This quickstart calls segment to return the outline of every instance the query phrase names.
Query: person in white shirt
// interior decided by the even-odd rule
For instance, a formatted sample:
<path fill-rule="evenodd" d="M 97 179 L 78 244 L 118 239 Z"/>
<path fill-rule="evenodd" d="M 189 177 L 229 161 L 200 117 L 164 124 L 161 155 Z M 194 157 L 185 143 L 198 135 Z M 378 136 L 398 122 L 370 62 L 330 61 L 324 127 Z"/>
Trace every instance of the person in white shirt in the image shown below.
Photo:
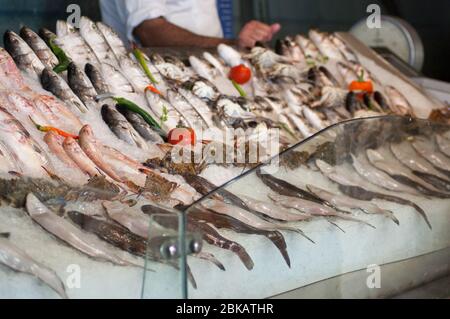
<path fill-rule="evenodd" d="M 268 42 L 282 27 L 278 24 L 268 25 L 258 21 L 249 21 L 241 30 L 236 40 L 224 39 L 217 8 L 216 0 L 100 0 L 100 5 L 103 21 L 115 29 L 126 43 L 138 40 L 142 46 L 180 46 L 213 47 L 221 43 L 237 45 L 243 48 L 251 48 L 258 42 Z"/>

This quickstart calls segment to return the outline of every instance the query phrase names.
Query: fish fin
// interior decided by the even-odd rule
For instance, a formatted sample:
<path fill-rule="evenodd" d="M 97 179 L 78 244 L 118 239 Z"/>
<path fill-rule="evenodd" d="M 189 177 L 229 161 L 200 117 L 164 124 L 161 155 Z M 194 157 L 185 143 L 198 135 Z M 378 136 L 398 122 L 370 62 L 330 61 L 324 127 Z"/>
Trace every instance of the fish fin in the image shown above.
<path fill-rule="evenodd" d="M 326 218 L 328 222 L 332 225 L 336 227 L 344 233 L 346 233 L 341 227 L 332 221 L 331 222 L 330 218 Z"/>
<path fill-rule="evenodd" d="M 44 166 L 41 166 L 44 170 L 49 176 L 52 180 L 54 180 L 58 182 L 63 182 L 63 180 L 49 169 Z"/>
<path fill-rule="evenodd" d="M 20 173 L 15 171 L 10 171 L 7 173 L 15 177 L 22 177 L 24 176 Z"/>

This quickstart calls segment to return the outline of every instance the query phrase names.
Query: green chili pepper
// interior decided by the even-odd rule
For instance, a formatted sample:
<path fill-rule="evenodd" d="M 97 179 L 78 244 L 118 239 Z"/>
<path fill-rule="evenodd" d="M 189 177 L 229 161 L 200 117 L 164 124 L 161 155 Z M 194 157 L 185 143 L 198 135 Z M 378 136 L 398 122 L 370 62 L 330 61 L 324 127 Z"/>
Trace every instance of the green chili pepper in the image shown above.
<path fill-rule="evenodd" d="M 131 101 L 121 97 L 112 97 L 112 98 L 118 105 L 138 114 L 153 128 L 164 138 L 166 138 L 166 134 L 162 131 L 161 127 L 153 118 L 150 114 Z"/>
<path fill-rule="evenodd" d="M 166 106 L 163 106 L 163 113 L 160 118 L 161 124 L 162 127 L 162 124 L 168 120 L 168 110 Z"/>
<path fill-rule="evenodd" d="M 143 54 L 138 48 L 134 48 L 133 51 L 133 53 L 136 58 L 143 69 L 145 73 L 150 80 L 153 84 L 158 84 L 157 80 L 156 80 L 148 67 Z"/>
<path fill-rule="evenodd" d="M 68 67 L 71 61 L 70 60 L 62 49 L 54 43 L 54 38 L 53 38 L 49 40 L 49 44 L 50 48 L 57 58 L 59 62 L 59 64 L 58 65 L 54 67 L 53 71 L 57 73 L 60 73 L 66 70 L 67 70 Z"/>
<path fill-rule="evenodd" d="M 231 81 L 233 85 L 239 93 L 241 97 L 247 97 L 247 95 L 245 91 L 244 91 L 240 85 L 233 80 L 231 80 Z"/>

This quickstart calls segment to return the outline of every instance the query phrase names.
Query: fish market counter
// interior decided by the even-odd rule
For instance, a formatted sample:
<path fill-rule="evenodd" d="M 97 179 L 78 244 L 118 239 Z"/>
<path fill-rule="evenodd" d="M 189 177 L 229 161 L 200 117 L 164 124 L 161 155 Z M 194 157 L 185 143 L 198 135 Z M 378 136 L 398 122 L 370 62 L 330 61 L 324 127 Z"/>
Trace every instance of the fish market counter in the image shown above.
<path fill-rule="evenodd" d="M 448 127 L 435 126 L 425 121 L 412 122 L 396 117 L 355 121 L 332 127 L 282 154 L 277 163 L 250 172 L 225 186 L 187 211 L 187 216 L 198 214 L 197 210 L 207 208 L 226 213 L 222 206 L 214 201 L 229 192 L 245 200 L 249 207 L 270 214 L 264 207 L 274 210 L 318 214 L 308 203 L 299 201 L 288 195 L 301 194 L 299 189 L 310 190 L 336 208 L 348 210 L 354 220 L 345 220 L 348 216 L 343 213 L 329 219 L 315 218 L 309 221 L 289 222 L 290 226 L 300 229 L 313 243 L 297 232 L 281 230 L 286 241 L 290 265 L 271 241 L 260 235 L 237 234 L 225 226 L 219 231 L 222 235 L 241 244 L 250 255 L 254 263 L 253 270 L 246 269 L 240 259 L 228 252 L 205 245 L 226 267 L 226 272 L 209 265 L 187 258 L 197 282 L 198 289 L 189 288 L 189 298 L 267 298 L 334 277 L 344 279 L 332 281 L 329 288 L 323 283 L 320 296 L 364 298 L 373 297 L 386 297 L 450 273 L 450 232 L 450 202 L 447 192 L 440 188 L 445 196 L 439 198 L 417 194 L 407 194 L 408 188 L 402 188 L 405 192 L 388 190 L 388 180 L 359 179 L 355 169 L 356 159 L 361 163 L 369 148 L 380 152 L 386 147 L 394 148 L 395 143 L 411 141 L 424 135 L 432 144 L 437 134 L 448 134 Z M 374 198 L 370 201 L 353 202 L 352 198 L 362 198 L 370 192 Z M 352 282 L 343 275 L 361 270 Z M 357 181 L 361 183 L 361 189 L 353 188 L 352 194 L 345 185 L 356 185 Z M 293 161 L 296 156 L 302 159 L 289 168 L 284 162 Z M 332 167 L 320 163 L 321 159 L 334 163 Z M 356 155 L 353 164 L 349 162 L 349 153 Z M 299 187 L 295 191 L 282 189 L 290 186 Z M 270 178 L 264 178 L 264 170 L 268 168 Z M 366 282 L 371 282 L 377 289 L 371 289 Z M 379 177 L 389 178 L 378 171 Z M 392 159 L 392 166 L 399 164 Z M 439 258 L 430 258 L 436 253 Z M 382 134 L 372 134 L 375 130 Z M 421 156 L 416 153 L 418 162 Z"/>

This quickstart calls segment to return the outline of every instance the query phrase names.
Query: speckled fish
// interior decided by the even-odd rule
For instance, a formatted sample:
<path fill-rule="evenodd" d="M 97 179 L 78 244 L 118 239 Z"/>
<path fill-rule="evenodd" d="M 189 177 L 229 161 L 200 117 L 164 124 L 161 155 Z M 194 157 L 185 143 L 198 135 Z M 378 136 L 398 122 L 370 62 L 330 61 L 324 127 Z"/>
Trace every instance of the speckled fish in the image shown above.
<path fill-rule="evenodd" d="M 137 146 L 142 149 L 146 149 L 147 147 L 145 140 L 137 133 L 133 127 L 121 113 L 107 104 L 102 106 L 101 111 L 102 118 L 109 127 L 114 134 L 120 139 L 131 145 Z"/>
<path fill-rule="evenodd" d="M 51 269 L 30 257 L 27 253 L 14 245 L 8 239 L 0 237 L 0 263 L 16 271 L 33 275 L 51 288 L 63 298 L 68 298 L 63 283 L 56 273 Z"/>
<path fill-rule="evenodd" d="M 119 111 L 140 135 L 143 139 L 149 142 L 156 143 L 164 143 L 164 141 L 158 132 L 154 131 L 150 125 L 138 114 L 127 109 L 119 106 L 117 106 L 118 111 Z"/>
<path fill-rule="evenodd" d="M 5 49 L 9 52 L 11 56 L 14 60 L 19 68 L 24 72 L 38 79 L 45 67 L 38 57 L 25 41 L 12 31 L 6 31 L 4 35 L 4 41 Z"/>
<path fill-rule="evenodd" d="M 63 218 L 58 216 L 42 203 L 34 194 L 30 193 L 27 197 L 26 202 L 26 208 L 28 213 L 32 219 L 50 233 L 86 255 L 93 257 L 100 260 L 109 261 L 117 265 L 124 266 L 129 266 L 131 263 L 118 256 L 108 245 L 101 241 L 93 235 L 87 234 Z"/>
<path fill-rule="evenodd" d="M 146 94 L 146 98 L 149 104 L 150 109 L 157 119 L 165 118 L 162 124 L 162 128 L 167 132 L 176 127 L 180 123 L 181 117 L 178 111 L 174 108 L 170 102 L 160 95 L 147 89 Z"/>
<path fill-rule="evenodd" d="M 15 90 L 25 88 L 25 83 L 20 71 L 17 67 L 12 58 L 6 50 L 0 47 L 0 82 L 3 86 L 12 88 Z"/>
<path fill-rule="evenodd" d="M 306 59 L 311 59 L 316 60 L 320 58 L 320 53 L 316 45 L 309 39 L 301 35 L 295 35 L 295 40 L 300 47 L 303 51 L 305 55 Z"/>
<path fill-rule="evenodd" d="M 119 60 L 127 56 L 127 50 L 123 42 L 119 36 L 112 28 L 105 24 L 101 22 L 97 22 L 96 24 L 98 29 L 102 34 L 117 59 L 118 60 Z"/>
<path fill-rule="evenodd" d="M 167 96 L 168 100 L 171 105 L 178 113 L 182 115 L 190 127 L 194 128 L 202 128 L 205 124 L 202 118 L 192 106 L 177 90 L 171 89 L 167 91 Z"/>
<path fill-rule="evenodd" d="M 384 88 L 387 96 L 390 102 L 389 104 L 394 112 L 399 115 L 409 115 L 415 117 L 414 112 L 412 107 L 408 101 L 403 94 L 401 94 L 398 90 L 391 86 L 385 86 Z"/>
<path fill-rule="evenodd" d="M 73 91 L 86 106 L 94 108 L 96 105 L 95 99 L 98 94 L 87 76 L 75 63 L 71 62 L 68 67 L 67 74 L 68 83 L 70 87 Z"/>
<path fill-rule="evenodd" d="M 45 67 L 53 68 L 60 63 L 57 58 L 51 50 L 47 45 L 44 40 L 39 37 L 35 32 L 27 27 L 25 26 L 20 29 L 20 35 L 24 41 L 28 44 L 38 57 Z"/>
<path fill-rule="evenodd" d="M 105 94 L 110 92 L 110 90 L 104 78 L 99 69 L 95 66 L 89 63 L 88 62 L 85 66 L 85 72 L 92 84 L 96 92 L 100 95 Z"/>
<path fill-rule="evenodd" d="M 79 112 L 87 112 L 87 108 L 84 104 L 74 93 L 66 82 L 57 74 L 52 70 L 47 68 L 43 70 L 41 77 L 41 83 L 44 89 L 52 93 L 57 97 L 72 107 L 72 109 L 78 109 Z"/>

